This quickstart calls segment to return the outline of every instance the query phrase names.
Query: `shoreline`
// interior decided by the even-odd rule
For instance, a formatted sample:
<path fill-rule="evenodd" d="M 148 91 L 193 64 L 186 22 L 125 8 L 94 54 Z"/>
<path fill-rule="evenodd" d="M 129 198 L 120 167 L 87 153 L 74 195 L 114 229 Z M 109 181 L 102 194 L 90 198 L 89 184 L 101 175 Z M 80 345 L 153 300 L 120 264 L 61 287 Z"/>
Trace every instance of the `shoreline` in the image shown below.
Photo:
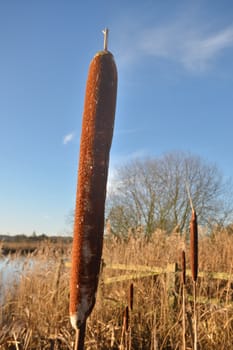
<path fill-rule="evenodd" d="M 64 252 L 71 247 L 72 239 L 71 237 L 60 237 L 62 236 L 44 237 L 41 240 L 41 236 L 35 237 L 9 236 L 0 236 L 0 255 L 5 256 L 9 254 L 18 254 L 22 255 L 35 253 L 39 251 L 42 252 L 47 249 L 51 250 Z"/>

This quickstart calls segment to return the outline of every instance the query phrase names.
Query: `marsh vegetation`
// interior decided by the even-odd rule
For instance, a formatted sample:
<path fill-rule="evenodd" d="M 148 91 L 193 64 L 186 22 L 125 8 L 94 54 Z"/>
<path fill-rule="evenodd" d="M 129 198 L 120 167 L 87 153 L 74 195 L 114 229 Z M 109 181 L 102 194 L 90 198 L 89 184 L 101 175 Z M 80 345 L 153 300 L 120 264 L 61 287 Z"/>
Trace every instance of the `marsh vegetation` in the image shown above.
<path fill-rule="evenodd" d="M 165 273 L 137 278 L 131 276 L 133 271 L 111 269 L 109 265 L 122 263 L 128 266 L 141 266 L 166 268 L 168 264 L 181 263 L 182 249 L 186 250 L 187 268 L 190 267 L 188 244 L 179 233 L 175 232 L 169 235 L 162 231 L 155 231 L 149 241 L 142 238 L 141 232 L 129 232 L 128 238 L 123 240 L 110 235 L 105 237 L 103 257 L 103 266 L 100 278 L 96 305 L 87 323 L 86 338 L 85 343 L 86 349 L 128 349 L 126 343 L 130 334 L 131 339 L 131 349 L 182 349 L 182 290 L 180 282 L 181 271 L 176 272 L 176 282 L 171 289 L 170 276 Z M 27 254 L 15 278 L 2 279 L 0 287 L 1 296 L 0 331 L 0 349 L 73 349 L 74 333 L 69 320 L 69 285 L 70 269 L 67 263 L 70 259 L 71 245 L 67 244 L 62 250 L 48 244 L 39 249 L 33 254 Z M 207 273 L 198 277 L 197 286 L 198 340 L 200 349 L 231 349 L 233 341 L 233 291 L 232 287 L 233 245 L 233 236 L 230 229 L 217 228 L 208 236 L 200 234 L 199 245 L 199 270 Z M 187 293 L 186 306 L 186 349 L 192 349 L 192 279 L 187 275 L 186 289 Z M 129 302 L 129 290 L 132 282 L 134 286 L 133 309 L 129 312 L 130 322 L 130 332 L 123 329 L 125 309 Z M 23 257 L 17 254 L 7 256 L 7 266 Z M 229 279 L 215 279 L 213 272 L 225 272 Z M 110 277 L 118 277 L 122 275 L 129 277 L 121 281 L 110 283 Z M 6 259 L 0 274 L 6 265 Z"/>

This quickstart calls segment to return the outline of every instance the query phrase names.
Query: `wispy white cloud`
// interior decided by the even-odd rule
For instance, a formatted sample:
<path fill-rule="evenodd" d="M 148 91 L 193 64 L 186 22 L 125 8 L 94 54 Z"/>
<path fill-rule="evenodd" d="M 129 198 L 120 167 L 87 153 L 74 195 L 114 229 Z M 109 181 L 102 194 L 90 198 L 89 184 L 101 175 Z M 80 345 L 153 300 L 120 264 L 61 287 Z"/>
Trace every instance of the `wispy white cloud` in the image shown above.
<path fill-rule="evenodd" d="M 73 131 L 72 133 L 66 134 L 63 138 L 63 144 L 65 145 L 70 142 L 74 139 L 74 135 L 75 135 Z"/>
<path fill-rule="evenodd" d="M 203 35 L 200 37 L 193 38 L 190 43 L 186 42 L 186 47 L 183 54 L 181 58 L 181 62 L 183 62 L 186 68 L 194 70 L 199 70 L 201 71 L 209 68 L 217 58 L 218 56 L 222 54 L 224 50 L 228 48 L 233 47 L 233 25 L 224 29 L 208 35 Z"/>
<path fill-rule="evenodd" d="M 163 23 L 157 26 L 151 27 L 142 26 L 140 31 L 137 26 L 133 37 L 130 33 L 127 37 L 127 27 L 124 31 L 124 38 L 122 48 L 118 49 L 118 54 L 126 64 L 131 63 L 136 60 L 140 60 L 146 56 L 169 60 L 178 63 L 187 70 L 201 72 L 209 69 L 216 61 L 219 56 L 228 48 L 233 48 L 233 24 L 217 29 L 210 24 L 208 28 L 203 23 L 199 23 L 198 20 L 189 21 L 185 18 L 181 18 L 167 23 Z"/>

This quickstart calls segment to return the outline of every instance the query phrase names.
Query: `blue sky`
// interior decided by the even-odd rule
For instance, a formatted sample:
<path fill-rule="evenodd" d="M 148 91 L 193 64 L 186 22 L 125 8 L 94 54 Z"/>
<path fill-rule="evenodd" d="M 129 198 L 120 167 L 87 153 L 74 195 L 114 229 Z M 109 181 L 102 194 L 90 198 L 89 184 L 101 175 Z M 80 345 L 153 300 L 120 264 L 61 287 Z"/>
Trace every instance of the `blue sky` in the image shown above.
<path fill-rule="evenodd" d="M 109 49 L 114 54 L 118 70 L 118 94 L 115 129 L 111 153 L 110 178 L 114 172 L 114 168 L 133 157 L 156 156 L 175 150 L 187 151 L 201 156 L 208 161 L 216 163 L 226 177 L 233 177 L 233 164 L 232 160 L 233 140 L 232 134 L 233 124 L 233 1 L 173 1 L 136 1 L 117 1 L 31 0 L 0 0 L 0 7 L 0 196 L 0 234 L 29 234 L 33 232 L 51 234 L 64 234 L 71 231 L 68 218 L 74 206 L 78 163 L 79 143 L 86 80 L 89 63 L 96 52 L 102 49 L 103 43 L 102 29 L 107 26 L 110 30 Z"/>

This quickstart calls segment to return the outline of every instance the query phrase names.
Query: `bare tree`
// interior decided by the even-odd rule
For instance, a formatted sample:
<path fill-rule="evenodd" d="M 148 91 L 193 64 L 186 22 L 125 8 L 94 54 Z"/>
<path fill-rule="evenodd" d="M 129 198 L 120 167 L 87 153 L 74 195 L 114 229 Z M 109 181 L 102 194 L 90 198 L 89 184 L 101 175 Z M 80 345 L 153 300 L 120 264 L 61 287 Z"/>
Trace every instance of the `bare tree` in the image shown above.
<path fill-rule="evenodd" d="M 117 174 L 108 196 L 107 203 L 107 217 L 111 223 L 112 231 L 116 234 L 126 234 L 129 228 L 143 227 L 148 238 L 156 228 L 160 228 L 169 232 L 175 228 L 179 228 L 181 232 L 187 227 L 190 216 L 190 205 L 187 193 L 187 185 L 199 219 L 199 224 L 215 223 L 224 222 L 233 214 L 233 208 L 227 200 L 232 188 L 231 183 L 224 182 L 222 175 L 216 165 L 211 164 L 199 157 L 186 153 L 173 152 L 165 155 L 160 158 L 134 160 L 122 166 L 117 170 Z"/>

